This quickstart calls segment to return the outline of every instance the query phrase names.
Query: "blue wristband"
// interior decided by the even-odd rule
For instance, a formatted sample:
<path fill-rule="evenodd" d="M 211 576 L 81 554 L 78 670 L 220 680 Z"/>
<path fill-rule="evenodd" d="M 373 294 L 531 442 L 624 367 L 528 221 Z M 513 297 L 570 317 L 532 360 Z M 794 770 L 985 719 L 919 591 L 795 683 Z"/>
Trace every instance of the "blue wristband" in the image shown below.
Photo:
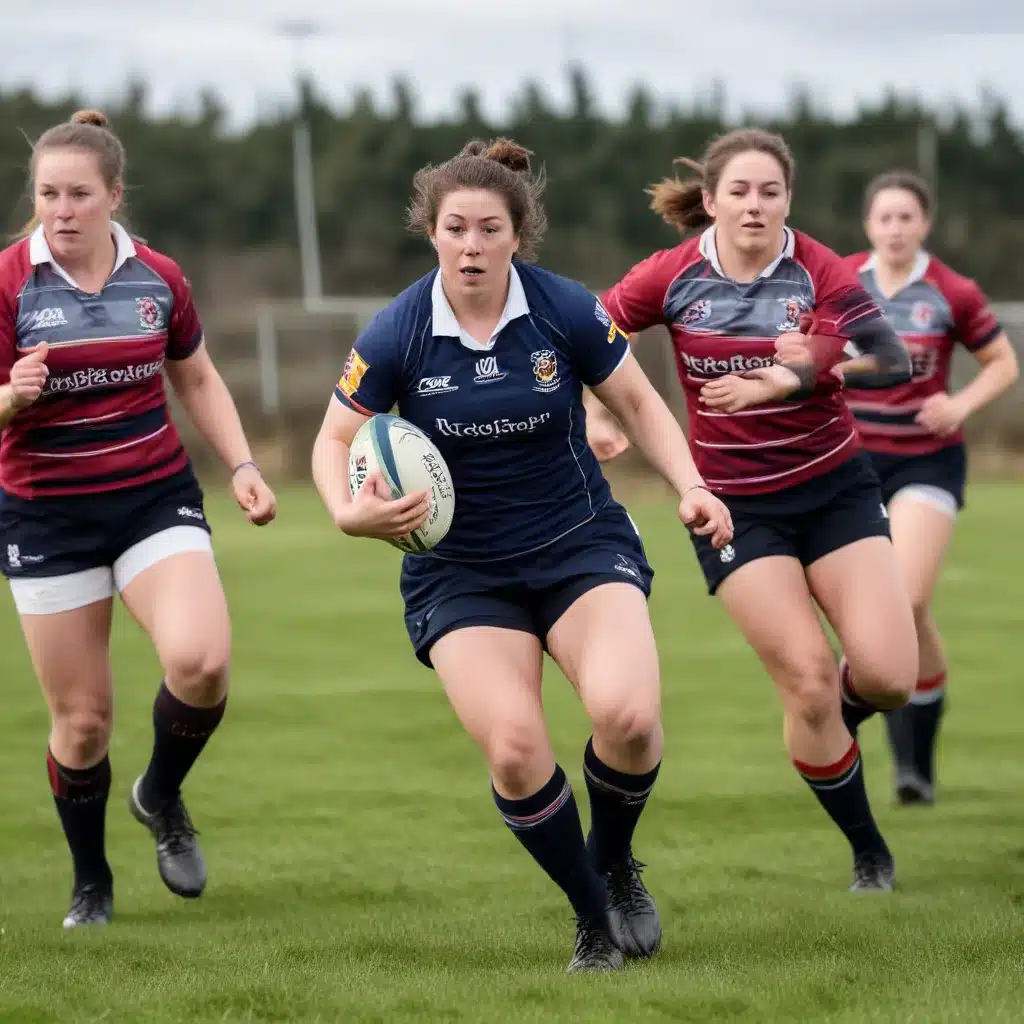
<path fill-rule="evenodd" d="M 242 462 L 234 467 L 232 471 L 232 477 L 237 474 L 238 471 L 246 467 L 252 467 L 259 473 L 260 471 L 258 465 L 251 459 Z"/>

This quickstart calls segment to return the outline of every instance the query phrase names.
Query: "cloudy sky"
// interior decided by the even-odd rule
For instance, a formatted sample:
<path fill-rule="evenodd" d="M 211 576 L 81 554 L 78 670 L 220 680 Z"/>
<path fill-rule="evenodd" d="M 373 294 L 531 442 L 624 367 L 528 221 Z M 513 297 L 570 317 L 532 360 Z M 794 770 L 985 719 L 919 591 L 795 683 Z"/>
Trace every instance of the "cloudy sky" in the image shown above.
<path fill-rule="evenodd" d="M 820 103 L 846 115 L 861 98 L 877 98 L 889 85 L 937 103 L 953 99 L 976 106 L 985 86 L 1009 100 L 1017 122 L 1024 125 L 1024 4 L 1017 0 L 752 0 L 517 0 L 510 2 L 451 0 L 68 0 L 45 0 L 36 4 L 4 4 L 4 40 L 0 48 L 0 86 L 30 85 L 50 96 L 76 86 L 97 106 L 116 95 L 131 74 L 147 78 L 155 111 L 189 107 L 202 86 L 212 86 L 227 103 L 236 126 L 289 100 L 299 62 L 315 75 L 322 95 L 341 106 L 359 85 L 386 99 L 391 76 L 402 72 L 414 83 L 424 115 L 447 111 L 460 87 L 473 83 L 482 94 L 486 112 L 498 116 L 526 78 L 542 81 L 555 103 L 564 99 L 564 67 L 570 59 L 588 67 L 603 109 L 615 113 L 633 82 L 644 81 L 660 97 L 690 97 L 721 79 L 733 112 L 783 105 L 795 82 L 808 83 Z M 282 32 L 283 23 L 302 20 L 316 26 L 318 34 L 298 46 Z"/>

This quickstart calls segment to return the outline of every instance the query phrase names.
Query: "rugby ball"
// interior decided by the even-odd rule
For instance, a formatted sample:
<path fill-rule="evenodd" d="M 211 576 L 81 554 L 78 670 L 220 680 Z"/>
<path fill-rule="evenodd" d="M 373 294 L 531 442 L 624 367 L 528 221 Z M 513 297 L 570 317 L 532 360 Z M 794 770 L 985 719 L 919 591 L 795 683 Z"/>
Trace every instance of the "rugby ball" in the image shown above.
<path fill-rule="evenodd" d="M 354 496 L 371 473 L 379 470 L 394 499 L 428 488 L 431 492 L 431 506 L 426 524 L 405 537 L 390 542 L 405 552 L 429 551 L 442 541 L 450 529 L 455 509 L 455 495 L 450 473 L 444 458 L 428 436 L 415 425 L 396 415 L 378 414 L 365 421 L 355 434 L 350 450 L 348 473 L 350 494 Z"/>

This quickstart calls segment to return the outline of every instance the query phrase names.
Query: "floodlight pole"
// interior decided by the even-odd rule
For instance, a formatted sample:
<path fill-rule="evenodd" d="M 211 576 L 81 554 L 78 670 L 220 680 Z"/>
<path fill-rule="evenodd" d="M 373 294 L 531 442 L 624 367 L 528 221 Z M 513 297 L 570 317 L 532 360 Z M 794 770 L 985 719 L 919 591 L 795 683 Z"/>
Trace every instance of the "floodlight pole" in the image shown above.
<path fill-rule="evenodd" d="M 295 71 L 297 94 L 297 108 L 293 131 L 293 177 L 304 302 L 308 308 L 323 298 L 322 279 L 310 126 L 302 100 L 302 71 L 301 50 L 302 42 L 321 33 L 316 23 L 302 21 L 288 21 L 279 25 L 279 32 L 295 43 Z"/>

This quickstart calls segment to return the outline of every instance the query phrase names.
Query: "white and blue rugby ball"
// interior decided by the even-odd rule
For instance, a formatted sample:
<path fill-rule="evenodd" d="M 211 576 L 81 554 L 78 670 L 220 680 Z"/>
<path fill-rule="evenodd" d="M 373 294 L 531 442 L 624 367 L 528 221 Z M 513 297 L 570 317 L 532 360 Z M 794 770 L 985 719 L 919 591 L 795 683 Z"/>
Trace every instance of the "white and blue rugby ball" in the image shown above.
<path fill-rule="evenodd" d="M 449 469 L 439 450 L 422 430 L 401 417 L 390 414 L 378 414 L 363 423 L 354 436 L 350 451 L 348 474 L 350 494 L 354 496 L 372 472 L 379 470 L 394 499 L 428 488 L 431 492 L 431 508 L 426 523 L 405 537 L 391 541 L 395 546 L 406 552 L 420 552 L 430 550 L 443 540 L 451 526 L 455 508 L 455 494 Z"/>

